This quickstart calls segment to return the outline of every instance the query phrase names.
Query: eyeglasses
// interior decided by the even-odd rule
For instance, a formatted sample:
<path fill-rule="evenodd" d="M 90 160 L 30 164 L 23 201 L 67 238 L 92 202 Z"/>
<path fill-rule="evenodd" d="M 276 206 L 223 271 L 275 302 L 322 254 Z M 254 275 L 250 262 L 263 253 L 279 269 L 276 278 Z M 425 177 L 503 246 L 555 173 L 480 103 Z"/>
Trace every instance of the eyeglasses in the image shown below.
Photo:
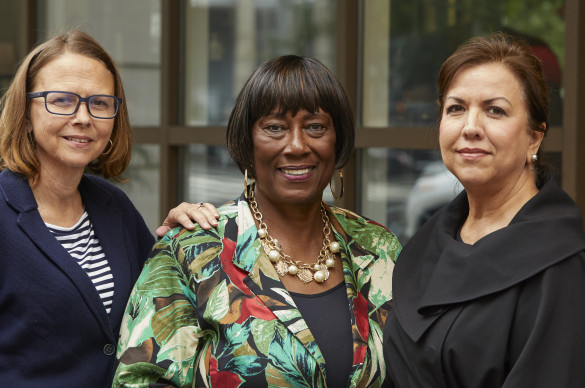
<path fill-rule="evenodd" d="M 85 101 L 89 114 L 93 117 L 101 119 L 109 119 L 114 118 L 117 114 L 122 98 L 109 95 L 93 95 L 86 97 L 82 97 L 77 94 L 69 92 L 53 91 L 45 91 L 41 92 L 27 93 L 27 98 L 30 99 L 43 97 L 45 101 L 45 108 L 51 114 L 67 116 L 75 114 L 78 110 L 81 103 Z"/>

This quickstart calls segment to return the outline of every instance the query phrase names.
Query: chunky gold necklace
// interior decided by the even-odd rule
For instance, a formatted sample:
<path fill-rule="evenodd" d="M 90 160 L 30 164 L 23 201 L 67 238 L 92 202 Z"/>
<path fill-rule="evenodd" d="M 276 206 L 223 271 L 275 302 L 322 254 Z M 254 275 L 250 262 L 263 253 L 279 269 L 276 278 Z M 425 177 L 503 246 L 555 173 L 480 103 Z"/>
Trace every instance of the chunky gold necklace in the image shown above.
<path fill-rule="evenodd" d="M 319 283 L 326 281 L 329 277 L 329 269 L 333 269 L 335 264 L 335 253 L 340 252 L 340 246 L 337 241 L 331 242 L 328 237 L 331 232 L 330 221 L 322 201 L 321 204 L 321 214 L 324 225 L 323 230 L 323 244 L 316 262 L 313 265 L 294 260 L 288 255 L 284 253 L 278 240 L 269 235 L 267 226 L 263 221 L 263 217 L 255 200 L 253 187 L 250 187 L 249 202 L 254 217 L 258 222 L 258 232 L 262 245 L 270 260 L 274 265 L 277 272 L 280 276 L 291 275 L 295 275 L 304 283 L 309 283 L 314 280 Z"/>

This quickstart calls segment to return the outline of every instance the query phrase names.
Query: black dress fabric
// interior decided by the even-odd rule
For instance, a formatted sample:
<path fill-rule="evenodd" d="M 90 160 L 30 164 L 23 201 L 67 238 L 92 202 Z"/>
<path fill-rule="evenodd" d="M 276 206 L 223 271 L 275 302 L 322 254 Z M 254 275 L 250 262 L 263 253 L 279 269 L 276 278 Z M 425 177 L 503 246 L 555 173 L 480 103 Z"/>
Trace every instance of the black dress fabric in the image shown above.
<path fill-rule="evenodd" d="M 486 236 L 471 246 L 457 240 L 457 233 L 468 213 L 467 197 L 465 191 L 431 219 L 406 245 L 398 258 L 393 277 L 393 307 L 386 322 L 384 333 L 384 353 L 389 376 L 396 387 L 467 387 L 585 387 L 585 234 L 579 210 L 570 197 L 558 187 L 554 181 L 550 180 L 517 214 L 508 226 Z"/>
<path fill-rule="evenodd" d="M 331 388 L 346 387 L 348 383 L 353 361 L 352 338 L 350 319 L 345 282 L 341 283 L 331 289 L 319 294 L 303 294 L 291 292 L 290 293 L 302 316 L 314 337 L 325 359 L 326 379 L 327 387 Z"/>

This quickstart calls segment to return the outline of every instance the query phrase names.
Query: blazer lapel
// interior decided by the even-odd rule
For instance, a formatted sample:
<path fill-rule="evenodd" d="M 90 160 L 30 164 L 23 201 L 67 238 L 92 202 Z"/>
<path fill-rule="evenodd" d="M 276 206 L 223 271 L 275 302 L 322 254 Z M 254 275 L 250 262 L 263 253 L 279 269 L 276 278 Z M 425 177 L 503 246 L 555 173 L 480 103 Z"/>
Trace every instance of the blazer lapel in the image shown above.
<path fill-rule="evenodd" d="M 583 249 L 585 245 L 582 222 L 578 209 L 572 200 L 550 179 L 518 212 L 508 226 L 487 235 L 471 246 L 458 241 L 455 236 L 468 213 L 467 193 L 462 192 L 459 196 L 425 224 L 403 249 L 394 272 L 395 312 L 405 331 L 413 341 L 417 342 L 442 314 L 477 299 L 500 292 L 522 282 L 549 267 Z M 563 235 L 557 232 L 562 229 Z"/>
<path fill-rule="evenodd" d="M 131 254 L 128 249 L 124 236 L 122 217 L 118 209 L 108 205 L 110 194 L 106 191 L 97 186 L 93 185 L 84 177 L 80 185 L 80 191 L 84 200 L 84 204 L 94 228 L 95 232 L 112 271 L 114 284 L 114 295 L 111 310 L 108 316 L 114 330 L 117 329 L 113 323 L 120 322 L 127 303 L 127 298 L 133 286 L 132 282 L 130 265 L 127 259 Z M 101 309 L 105 311 L 102 304 Z"/>
<path fill-rule="evenodd" d="M 93 284 L 85 272 L 49 231 L 39 214 L 36 201 L 27 181 L 22 175 L 4 170 L 0 182 L 8 204 L 18 211 L 17 224 L 45 256 L 50 260 L 67 276 L 77 289 L 89 308 L 108 336 L 112 337 L 111 331 L 106 312 Z M 35 260 L 43 260 L 39 257 L 22 258 L 30 261 L 29 265 L 35 265 Z"/>
<path fill-rule="evenodd" d="M 104 333 L 110 332 L 104 307 L 93 284 L 85 272 L 74 259 L 56 239 L 47 228 L 36 210 L 31 212 L 21 213 L 16 221 L 18 225 L 44 254 L 71 280 L 100 324 L 104 326 Z M 32 261 L 42 258 L 31 258 L 25 258 Z M 29 265 L 35 265 L 33 261 Z"/>

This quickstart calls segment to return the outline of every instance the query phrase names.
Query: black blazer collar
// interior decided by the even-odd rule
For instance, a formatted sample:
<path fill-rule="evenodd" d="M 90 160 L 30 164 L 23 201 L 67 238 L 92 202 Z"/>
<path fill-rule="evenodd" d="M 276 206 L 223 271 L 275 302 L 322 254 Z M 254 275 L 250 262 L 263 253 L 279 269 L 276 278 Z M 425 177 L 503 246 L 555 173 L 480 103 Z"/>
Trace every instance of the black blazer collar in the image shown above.
<path fill-rule="evenodd" d="M 124 236 L 122 217 L 118 208 L 109 204 L 111 197 L 111 193 L 103 187 L 95 182 L 95 177 L 83 176 L 79 188 L 85 207 L 94 226 L 96 234 L 109 261 L 114 278 L 114 300 L 109 317 L 106 312 L 102 302 L 91 281 L 82 268 L 73 260 L 69 254 L 47 229 L 37 209 L 37 204 L 29 184 L 25 177 L 20 174 L 5 169 L 0 174 L 0 189 L 4 195 L 6 201 L 17 213 L 17 225 L 30 239 L 60 270 L 64 272 L 78 290 L 107 335 L 111 337 L 112 343 L 116 341 L 114 334 L 117 324 L 110 324 L 121 321 L 131 286 L 130 265 L 127 259 L 128 253 Z M 31 261 L 28 265 L 35 265 L 36 257 L 22 258 Z"/>
<path fill-rule="evenodd" d="M 397 261 L 393 277 L 393 293 L 396 313 L 404 328 L 413 340 L 417 340 L 447 306 L 470 301 L 503 290 L 521 282 L 581 250 L 585 249 L 585 234 L 579 210 L 572 200 L 551 179 L 518 213 L 507 227 L 486 236 L 471 246 L 457 241 L 455 237 L 468 212 L 466 192 L 462 193 L 450 204 L 436 215 L 406 244 Z"/>

